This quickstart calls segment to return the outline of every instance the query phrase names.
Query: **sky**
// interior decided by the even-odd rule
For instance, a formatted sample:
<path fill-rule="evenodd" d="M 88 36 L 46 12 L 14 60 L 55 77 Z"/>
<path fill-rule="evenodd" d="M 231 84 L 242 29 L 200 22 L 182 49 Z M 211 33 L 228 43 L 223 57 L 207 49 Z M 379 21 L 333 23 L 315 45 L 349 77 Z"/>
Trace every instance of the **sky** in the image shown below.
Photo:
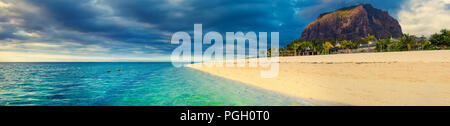
<path fill-rule="evenodd" d="M 450 0 L 135 0 L 131 1 L 123 0 L 0 0 L 0 62 L 75 62 L 130 61 L 169 61 L 171 52 L 179 45 L 170 44 L 171 36 L 174 32 L 183 31 L 192 33 L 195 24 L 203 24 L 203 35 L 210 31 L 216 31 L 223 35 L 227 32 L 279 32 L 280 38 L 280 46 L 285 46 L 291 41 L 299 38 L 304 27 L 317 18 L 319 14 L 332 11 L 340 8 L 360 4 L 371 4 L 375 7 L 386 11 L 400 22 L 404 33 L 428 36 L 444 28 L 450 28 L 447 22 L 450 22 Z"/>

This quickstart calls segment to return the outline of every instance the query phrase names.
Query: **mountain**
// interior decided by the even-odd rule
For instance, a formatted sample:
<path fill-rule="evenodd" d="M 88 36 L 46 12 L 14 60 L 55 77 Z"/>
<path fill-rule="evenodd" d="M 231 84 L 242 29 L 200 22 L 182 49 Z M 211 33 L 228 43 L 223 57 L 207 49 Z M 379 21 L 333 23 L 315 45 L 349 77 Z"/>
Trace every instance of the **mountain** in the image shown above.
<path fill-rule="evenodd" d="M 400 37 L 403 35 L 401 27 L 397 20 L 392 17 L 385 11 L 380 10 L 375 8 L 369 4 L 360 4 L 362 5 L 353 6 L 339 9 L 335 11 L 327 13 L 322 14 L 314 21 L 307 26 L 305 28 L 302 33 L 302 38 L 306 40 L 317 40 L 330 39 L 334 40 L 339 39 L 345 39 L 355 41 L 357 41 L 364 37 L 368 34 L 374 35 L 377 39 L 383 39 L 393 37 Z"/>

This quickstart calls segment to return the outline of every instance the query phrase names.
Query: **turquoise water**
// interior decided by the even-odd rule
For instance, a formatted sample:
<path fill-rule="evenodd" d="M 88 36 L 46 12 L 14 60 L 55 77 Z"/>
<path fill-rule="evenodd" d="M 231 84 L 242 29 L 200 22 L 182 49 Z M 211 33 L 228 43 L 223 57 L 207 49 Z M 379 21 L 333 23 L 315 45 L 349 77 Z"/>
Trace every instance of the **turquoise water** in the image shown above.
<path fill-rule="evenodd" d="M 171 63 L 157 63 L 152 63 L 0 63 L 0 105 L 19 106 L 216 106 L 220 105 L 231 106 L 245 106 L 249 105 L 253 106 L 266 105 L 311 105 L 296 98 L 289 97 L 276 93 L 252 87 L 233 81 L 214 76 L 189 68 L 174 68 Z M 116 69 L 123 69 L 117 72 Z M 105 72 L 110 69 L 112 72 Z"/>

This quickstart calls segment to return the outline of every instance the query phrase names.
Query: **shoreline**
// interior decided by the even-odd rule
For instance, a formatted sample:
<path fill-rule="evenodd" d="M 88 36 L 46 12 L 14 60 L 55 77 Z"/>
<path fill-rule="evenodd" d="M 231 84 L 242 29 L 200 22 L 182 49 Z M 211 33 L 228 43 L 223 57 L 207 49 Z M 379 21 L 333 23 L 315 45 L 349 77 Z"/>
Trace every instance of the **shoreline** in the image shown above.
<path fill-rule="evenodd" d="M 245 84 L 245 85 L 255 89 L 267 91 L 281 95 L 288 97 L 297 99 L 305 102 L 308 103 L 312 104 L 312 106 L 351 106 L 348 104 L 340 103 L 328 101 L 321 101 L 313 99 L 310 99 L 302 97 L 289 95 L 285 94 L 281 92 L 276 91 L 268 90 L 264 88 L 260 87 L 250 84 L 244 83 L 240 81 L 232 80 L 231 79 L 220 76 L 215 75 L 204 71 L 193 68 L 190 65 L 187 67 L 197 71 L 205 74 L 209 74 L 209 75 L 218 77 L 230 80 L 230 81 L 234 81 L 241 84 Z"/>
<path fill-rule="evenodd" d="M 450 50 L 440 50 L 436 51 L 420 51 L 398 52 L 368 53 L 307 56 L 280 57 L 280 67 L 278 77 L 268 79 L 259 77 L 259 72 L 265 68 L 235 67 L 208 67 L 200 65 L 189 65 L 189 67 L 197 70 L 217 76 L 236 81 L 252 86 L 294 97 L 309 101 L 322 103 L 318 105 L 394 105 L 450 105 L 450 63 Z"/>

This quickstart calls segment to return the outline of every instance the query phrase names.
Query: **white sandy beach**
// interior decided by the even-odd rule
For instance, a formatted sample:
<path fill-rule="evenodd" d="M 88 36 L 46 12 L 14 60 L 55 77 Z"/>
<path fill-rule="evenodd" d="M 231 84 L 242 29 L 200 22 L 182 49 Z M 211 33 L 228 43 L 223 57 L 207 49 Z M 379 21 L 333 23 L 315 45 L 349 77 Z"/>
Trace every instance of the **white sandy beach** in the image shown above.
<path fill-rule="evenodd" d="M 439 51 L 422 51 L 400 52 L 374 53 L 345 54 L 312 56 L 280 57 L 280 68 L 279 75 L 274 78 L 260 78 L 260 71 L 264 68 L 236 67 L 222 67 L 190 66 L 195 69 L 240 82 L 264 89 L 277 92 L 291 96 L 326 103 L 334 103 L 329 105 L 434 105 L 450 105 L 450 50 L 441 50 Z"/>

